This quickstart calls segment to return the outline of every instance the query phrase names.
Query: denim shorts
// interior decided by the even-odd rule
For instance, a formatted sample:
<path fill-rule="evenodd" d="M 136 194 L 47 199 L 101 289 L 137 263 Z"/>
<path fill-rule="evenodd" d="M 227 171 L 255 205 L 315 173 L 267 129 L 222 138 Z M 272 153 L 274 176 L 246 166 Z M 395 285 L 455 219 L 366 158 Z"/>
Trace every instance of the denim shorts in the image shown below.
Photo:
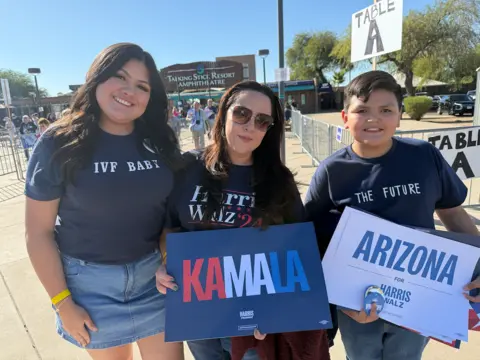
<path fill-rule="evenodd" d="M 342 340 L 347 356 L 347 360 L 421 360 L 423 352 L 428 342 L 428 338 L 380 319 L 370 323 L 365 324 L 359 323 L 338 309 L 338 323 Z"/>
<path fill-rule="evenodd" d="M 63 267 L 68 288 L 71 292 L 74 302 L 85 309 L 98 329 L 97 333 L 88 330 L 92 341 L 85 347 L 89 349 L 103 349 L 132 343 L 140 339 L 164 332 L 165 322 L 165 308 L 164 304 L 165 296 L 159 293 L 156 287 L 155 273 L 161 263 L 160 251 L 156 251 L 135 262 L 124 265 L 110 265 L 91 263 L 62 254 Z M 56 324 L 58 334 L 68 341 L 80 347 L 82 346 L 64 330 L 59 316 L 56 315 Z"/>

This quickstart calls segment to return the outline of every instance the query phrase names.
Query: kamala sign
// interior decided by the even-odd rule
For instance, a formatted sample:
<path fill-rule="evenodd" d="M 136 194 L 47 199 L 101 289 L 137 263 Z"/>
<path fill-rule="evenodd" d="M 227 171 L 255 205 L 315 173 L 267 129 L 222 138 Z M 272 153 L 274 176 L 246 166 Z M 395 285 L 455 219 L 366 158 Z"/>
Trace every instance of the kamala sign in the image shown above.
<path fill-rule="evenodd" d="M 351 63 L 364 60 L 384 54 L 400 50 L 402 42 L 403 4 L 403 0 L 382 0 L 352 15 L 351 55 Z"/>
<path fill-rule="evenodd" d="M 243 64 L 228 60 L 221 60 L 217 62 L 199 62 L 184 64 L 177 64 L 161 69 L 160 73 L 163 79 L 167 92 L 175 92 L 185 90 L 192 90 L 214 88 L 228 88 L 243 80 Z"/>

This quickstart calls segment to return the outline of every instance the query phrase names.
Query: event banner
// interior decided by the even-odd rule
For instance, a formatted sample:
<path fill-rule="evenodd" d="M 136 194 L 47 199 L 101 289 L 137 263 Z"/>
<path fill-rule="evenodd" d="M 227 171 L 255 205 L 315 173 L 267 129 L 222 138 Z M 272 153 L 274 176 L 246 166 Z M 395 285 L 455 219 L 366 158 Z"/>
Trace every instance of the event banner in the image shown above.
<path fill-rule="evenodd" d="M 276 333 L 331 328 L 332 324 L 325 284 L 313 223 L 300 223 L 271 226 L 266 229 L 248 228 L 175 233 L 167 235 L 168 271 L 174 278 L 179 287 L 178 291 L 168 291 L 166 297 L 166 322 L 165 337 L 167 342 L 252 335 L 256 327 L 263 333 Z"/>
<path fill-rule="evenodd" d="M 438 148 L 446 160 L 461 179 L 477 178 L 480 177 L 480 156 L 477 155 L 480 153 L 480 127 L 469 127 L 467 128 L 455 129 L 439 132 L 433 132 L 428 134 L 428 141 Z"/>
<path fill-rule="evenodd" d="M 383 319 L 426 335 L 448 342 L 456 339 L 464 341 L 468 340 L 469 315 L 470 306 L 469 301 L 463 297 L 463 286 L 471 281 L 476 265 L 480 256 L 480 248 L 434 235 L 430 233 L 399 225 L 358 210 L 347 207 L 344 211 L 323 260 L 323 266 L 330 303 L 359 311 L 362 306 L 362 297 L 367 287 L 374 285 L 382 288 L 386 302 L 379 316 Z"/>

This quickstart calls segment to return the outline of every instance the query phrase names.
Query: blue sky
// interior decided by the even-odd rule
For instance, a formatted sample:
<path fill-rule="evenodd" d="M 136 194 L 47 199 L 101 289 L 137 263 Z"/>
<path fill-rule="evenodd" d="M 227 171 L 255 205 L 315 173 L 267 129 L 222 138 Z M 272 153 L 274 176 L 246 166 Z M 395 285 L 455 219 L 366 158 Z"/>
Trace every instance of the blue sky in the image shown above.
<path fill-rule="evenodd" d="M 0 67 L 25 72 L 30 67 L 39 67 L 42 71 L 38 85 L 47 89 L 52 96 L 60 92 L 68 92 L 68 85 L 83 83 L 85 74 L 95 55 L 107 46 L 117 42 L 127 41 L 137 43 L 152 54 L 159 68 L 176 63 L 214 60 L 216 56 L 256 54 L 257 50 L 265 48 L 270 50 L 266 65 L 267 71 L 267 81 L 274 81 L 274 71 L 278 64 L 277 0 L 79 0 L 0 0 L 2 39 L 0 46 Z M 291 44 L 295 34 L 302 31 L 316 31 L 327 30 L 342 33 L 351 20 L 352 13 L 370 5 L 372 0 L 349 0 L 337 1 L 315 0 L 284 0 L 284 26 L 285 52 Z M 411 9 L 421 9 L 434 0 L 404 0 L 404 14 Z M 264 78 L 261 59 L 257 58 L 257 75 L 259 82 Z"/>

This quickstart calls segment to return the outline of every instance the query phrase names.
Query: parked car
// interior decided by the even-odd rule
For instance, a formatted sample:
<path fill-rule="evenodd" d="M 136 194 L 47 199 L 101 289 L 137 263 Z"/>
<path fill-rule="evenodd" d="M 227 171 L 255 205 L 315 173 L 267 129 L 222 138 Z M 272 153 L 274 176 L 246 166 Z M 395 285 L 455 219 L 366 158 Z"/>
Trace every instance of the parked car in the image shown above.
<path fill-rule="evenodd" d="M 441 100 L 442 95 L 434 95 L 432 98 L 432 104 L 431 109 L 433 110 L 437 110 L 440 102 Z"/>
<path fill-rule="evenodd" d="M 472 90 L 467 92 L 467 96 L 468 96 L 473 100 L 477 99 L 476 98 L 476 90 Z"/>
<path fill-rule="evenodd" d="M 454 94 L 448 95 L 442 97 L 440 101 L 438 106 L 437 113 L 441 115 L 443 112 L 447 112 L 450 115 L 461 116 L 467 114 L 473 115 L 474 111 L 474 107 L 475 103 L 470 97 L 465 94 Z"/>

